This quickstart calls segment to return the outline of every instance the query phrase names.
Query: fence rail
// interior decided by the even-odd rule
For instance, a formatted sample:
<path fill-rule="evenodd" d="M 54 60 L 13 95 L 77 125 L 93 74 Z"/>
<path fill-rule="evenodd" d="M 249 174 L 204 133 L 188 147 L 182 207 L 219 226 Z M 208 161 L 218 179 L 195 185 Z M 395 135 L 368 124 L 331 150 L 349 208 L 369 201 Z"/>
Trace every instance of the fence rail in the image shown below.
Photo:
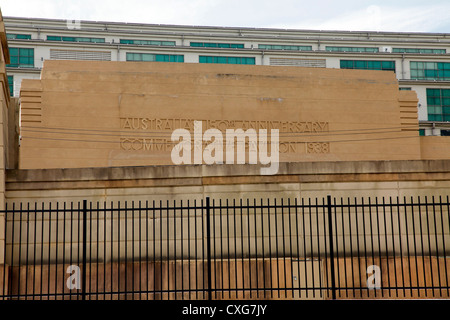
<path fill-rule="evenodd" d="M 219 200 L 207 198 L 199 201 L 138 201 L 110 203 L 89 202 L 67 203 L 14 203 L 1 212 L 4 216 L 5 248 L 3 252 L 4 265 L 0 265 L 0 299 L 150 299 L 154 300 L 189 299 L 276 299 L 449 298 L 450 294 L 450 240 L 449 197 L 359 199 L 353 198 L 335 198 L 329 197 L 318 199 L 275 199 Z"/>

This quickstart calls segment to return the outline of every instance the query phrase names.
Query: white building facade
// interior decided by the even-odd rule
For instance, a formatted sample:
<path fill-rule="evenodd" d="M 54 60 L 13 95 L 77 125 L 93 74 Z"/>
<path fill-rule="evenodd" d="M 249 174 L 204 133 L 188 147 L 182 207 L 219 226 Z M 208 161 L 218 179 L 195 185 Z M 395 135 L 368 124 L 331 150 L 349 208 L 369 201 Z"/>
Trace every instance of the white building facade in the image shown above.
<path fill-rule="evenodd" d="M 422 33 L 364 32 L 298 30 L 189 26 L 61 20 L 4 17 L 12 64 L 6 65 L 11 96 L 19 96 L 21 79 L 39 79 L 44 59 L 55 59 L 117 61 L 165 61 L 185 63 L 218 63 L 268 65 L 379 70 L 395 73 L 400 85 L 400 90 L 416 90 L 419 100 L 418 110 L 421 135 L 450 135 L 450 34 Z"/>

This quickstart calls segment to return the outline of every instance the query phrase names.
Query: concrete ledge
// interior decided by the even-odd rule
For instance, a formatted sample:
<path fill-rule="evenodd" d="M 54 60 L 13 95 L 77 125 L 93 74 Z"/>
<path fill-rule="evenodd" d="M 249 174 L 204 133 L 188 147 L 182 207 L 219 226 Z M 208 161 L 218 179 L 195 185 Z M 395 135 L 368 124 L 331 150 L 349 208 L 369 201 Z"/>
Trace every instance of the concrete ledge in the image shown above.
<path fill-rule="evenodd" d="M 67 189 L 90 188 L 111 188 L 161 186 L 192 186 L 230 184 L 283 183 L 345 182 L 378 181 L 425 181 L 450 180 L 450 160 L 413 160 L 409 161 L 375 161 L 353 162 L 320 162 L 298 163 L 280 163 L 278 175 L 264 176 L 260 174 L 261 165 L 187 165 L 128 167 L 53 169 L 7 170 L 6 175 L 6 190 L 41 189 L 51 189 L 58 188 Z"/>

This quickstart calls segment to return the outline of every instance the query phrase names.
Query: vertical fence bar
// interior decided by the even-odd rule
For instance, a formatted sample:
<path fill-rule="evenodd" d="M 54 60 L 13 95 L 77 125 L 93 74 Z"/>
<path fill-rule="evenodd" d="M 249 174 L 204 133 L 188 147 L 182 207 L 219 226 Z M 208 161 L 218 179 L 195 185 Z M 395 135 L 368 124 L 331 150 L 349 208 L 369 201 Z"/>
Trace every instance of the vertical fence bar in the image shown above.
<path fill-rule="evenodd" d="M 12 208 L 12 220 L 11 227 L 12 225 L 11 246 L 11 264 L 10 269 L 11 271 L 14 264 L 14 235 L 15 227 L 14 229 L 15 211 L 15 203 L 13 203 Z M 12 297 L 12 292 L 13 286 L 12 281 L 8 281 L 9 283 L 8 287 L 10 288 L 8 290 L 9 294 L 9 298 L 11 301 Z M 42 267 L 41 265 L 41 269 L 42 271 Z M 41 274 L 41 278 L 42 280 L 42 276 Z"/>
<path fill-rule="evenodd" d="M 210 231 L 210 198 L 206 196 L 206 230 L 207 236 L 206 234 L 207 242 L 207 268 L 208 280 L 207 278 L 208 284 L 208 300 L 212 300 L 212 291 L 211 284 L 212 286 L 211 273 L 211 250 L 210 245 L 211 247 L 210 240 L 210 236 L 211 238 Z"/>
<path fill-rule="evenodd" d="M 347 268 L 347 264 L 346 260 L 347 260 L 345 237 L 345 233 L 344 212 L 344 208 L 343 199 L 341 196 L 340 200 L 341 216 L 342 236 L 343 257 L 344 265 L 344 269 L 345 291 L 345 297 L 348 298 L 348 285 Z M 341 291 L 339 291 L 339 296 L 341 296 Z M 336 226 L 336 232 L 337 230 L 337 224 Z M 349 219 L 351 218 L 349 214 Z M 336 214 L 336 218 L 337 220 L 337 216 Z M 351 235 L 350 233 L 350 237 L 351 239 Z M 338 233 L 337 231 L 336 234 Z"/>
<path fill-rule="evenodd" d="M 269 286 L 270 290 L 271 298 L 273 298 L 273 286 L 272 267 L 272 250 L 271 231 L 271 226 L 270 207 L 270 197 L 267 202 L 268 220 L 268 236 L 269 260 L 269 276 L 270 282 Z"/>
<path fill-rule="evenodd" d="M 22 203 L 20 203 L 19 210 L 19 241 L 18 260 L 18 275 L 17 294 L 17 298 L 19 301 L 21 294 L 21 285 L 20 287 L 21 281 L 21 259 L 22 251 L 21 253 L 22 241 L 22 214 L 23 216 L 22 207 Z"/>
<path fill-rule="evenodd" d="M 184 247 L 183 220 L 183 200 L 181 200 L 180 207 L 180 227 L 181 231 L 180 238 L 180 245 L 181 255 L 180 253 L 181 259 L 181 300 L 184 300 L 184 293 L 185 295 L 184 288 Z"/>
<path fill-rule="evenodd" d="M 87 238 L 86 240 L 87 234 L 87 200 L 83 200 L 82 214 L 83 218 L 83 241 L 82 245 L 83 249 L 82 266 L 82 291 L 81 296 L 82 294 L 82 300 L 86 300 L 86 256 Z"/>
<path fill-rule="evenodd" d="M 201 226 L 202 232 L 201 230 L 202 248 L 202 260 L 201 258 L 202 264 L 202 298 L 204 299 L 206 285 L 205 287 L 205 275 L 204 277 L 205 271 L 205 230 L 204 232 L 205 224 L 204 217 L 205 215 L 203 210 L 205 209 L 205 204 L 203 199 L 201 199 L 201 215 L 202 219 L 201 222 Z M 196 201 L 195 199 L 194 202 Z"/>
<path fill-rule="evenodd" d="M 169 200 L 167 200 L 166 203 L 166 227 L 167 247 L 167 258 L 166 262 L 167 266 L 167 299 L 170 300 L 170 235 L 169 237 L 170 233 L 169 226 L 170 228 L 169 213 Z"/>
<path fill-rule="evenodd" d="M 128 291 L 128 276 L 127 272 L 128 266 L 128 219 L 128 203 L 129 202 L 125 201 L 124 216 L 124 260 L 125 258 L 124 265 L 125 270 L 124 281 L 124 299 L 126 300 L 128 299 L 127 295 Z"/>
<path fill-rule="evenodd" d="M 89 205 L 90 206 L 89 211 L 89 293 L 87 294 L 89 298 L 89 300 L 92 300 L 92 228 L 93 230 L 92 223 L 92 202 L 90 202 Z"/>
<path fill-rule="evenodd" d="M 420 287 L 419 276 L 418 265 L 417 254 L 416 237 L 414 208 L 414 205 L 413 198 L 411 195 L 411 204 L 412 224 L 413 233 L 412 231 L 413 238 L 414 254 L 415 259 L 416 275 L 416 276 L 417 296 L 420 297 Z"/>
<path fill-rule="evenodd" d="M 214 198 L 212 202 L 213 212 L 213 219 L 212 226 L 213 230 L 212 239 L 213 243 L 214 271 L 214 299 L 217 299 L 217 288 L 219 287 L 217 282 L 217 280 L 218 282 L 216 270 L 217 272 L 217 266 L 216 241 L 216 230 L 215 225 L 216 227 L 216 222 L 215 215 L 216 217 L 215 210 L 215 201 Z M 208 228 L 212 227 L 211 226 L 210 224 Z"/>
<path fill-rule="evenodd" d="M 407 252 L 408 278 L 410 290 L 410 295 L 412 298 L 413 294 L 412 283 L 411 264 L 410 250 L 409 241 L 408 222 L 407 215 L 408 215 L 407 210 L 406 197 L 404 197 L 403 200 L 403 204 L 405 221 L 405 225 L 406 243 L 406 248 Z"/>
<path fill-rule="evenodd" d="M 237 256 L 237 236 L 236 217 L 236 203 L 234 198 L 233 200 L 233 216 L 234 222 L 233 220 L 234 238 L 234 245 L 235 269 L 235 284 L 236 294 L 235 298 L 237 299 L 238 295 L 238 282 L 237 277 L 238 279 Z"/>
<path fill-rule="evenodd" d="M 391 296 L 391 283 L 390 276 L 389 257 L 389 252 L 387 227 L 386 214 L 386 206 L 385 199 L 383 196 L 382 200 L 383 216 L 384 235 L 385 241 L 386 255 L 387 275 L 387 283 L 389 299 Z M 394 253 L 394 259 L 395 257 L 395 251 Z"/>
<path fill-rule="evenodd" d="M 332 299 L 335 300 L 336 298 L 336 286 L 335 281 L 334 260 L 333 242 L 332 221 L 332 213 L 331 196 L 327 194 L 327 201 L 328 217 L 329 237 L 330 251 L 330 255 L 331 279 L 331 283 Z"/>
<path fill-rule="evenodd" d="M 28 202 L 27 207 L 27 219 L 26 224 L 27 228 L 26 237 L 26 267 L 25 284 L 26 300 L 28 300 L 28 284 L 29 256 L 29 234 L 30 226 L 29 222 L 30 210 L 30 205 Z"/>
<path fill-rule="evenodd" d="M 104 201 L 103 208 L 104 209 L 103 216 L 103 242 L 104 240 L 103 247 L 103 262 L 104 260 L 103 267 L 103 300 L 106 300 L 106 272 L 107 256 L 106 252 L 107 246 L 106 247 L 107 239 L 107 231 L 106 227 L 107 221 L 107 216 L 106 201 Z M 112 257 L 111 255 L 110 264 L 112 264 Z"/>
<path fill-rule="evenodd" d="M 424 239 L 422 224 L 422 216 L 421 207 L 420 196 L 418 196 L 418 208 L 419 222 L 420 238 L 421 248 L 422 262 L 422 266 L 424 274 L 423 276 L 425 292 L 425 297 L 429 296 L 428 295 L 427 282 L 427 278 L 425 274 L 425 259 L 424 244 L 423 237 Z"/>
<path fill-rule="evenodd" d="M 190 244 L 191 240 L 190 235 L 190 202 L 188 198 L 187 203 L 187 234 L 188 232 L 187 241 L 187 252 L 188 263 L 187 261 L 188 269 L 188 300 L 192 300 L 191 283 L 192 279 L 191 278 L 191 253 Z M 195 269 L 196 273 L 195 280 L 195 288 L 196 292 L 195 293 L 196 299 L 198 299 L 198 292 L 197 269 L 197 260 L 196 249 L 197 245 L 196 241 L 194 241 L 195 249 Z M 195 230 L 194 234 L 195 240 L 197 239 L 196 224 L 196 209 L 194 204 L 194 226 Z"/>
<path fill-rule="evenodd" d="M 286 267 L 286 255 L 285 246 L 286 248 L 285 239 L 285 229 L 284 218 L 285 214 L 283 198 L 282 197 L 281 206 L 282 230 L 282 237 L 283 257 L 283 264 L 284 282 L 285 296 L 283 297 L 287 298 L 287 286 Z"/>
<path fill-rule="evenodd" d="M 55 241 L 56 248 L 55 251 L 55 295 L 55 300 L 57 300 L 58 294 L 58 246 L 59 226 L 58 228 L 59 221 L 58 217 L 59 213 L 59 204 L 57 201 L 56 206 L 56 210 L 55 214 L 56 218 L 56 222 Z"/>
<path fill-rule="evenodd" d="M 290 264 L 290 271 L 291 285 L 291 289 L 292 299 L 294 296 L 294 292 L 293 271 L 293 256 L 292 241 L 292 237 L 293 233 L 291 227 L 292 227 L 291 222 L 291 202 L 289 197 L 288 199 L 288 214 L 289 238 L 289 253 L 291 257 Z M 297 237 L 299 236 L 297 235 L 296 235 Z M 297 254 L 298 256 L 298 251 Z"/>
<path fill-rule="evenodd" d="M 279 250 L 278 243 L 278 223 L 277 212 L 279 207 L 277 205 L 277 200 L 275 197 L 274 202 L 274 210 L 275 230 L 275 242 L 276 262 L 276 268 L 277 278 L 276 276 L 277 284 L 278 298 L 280 298 L 280 291 L 281 289 L 279 275 L 280 277 L 279 264 L 279 255 L 278 248 Z"/>
<path fill-rule="evenodd" d="M 339 257 L 339 245 L 338 230 L 338 226 L 337 222 L 338 218 L 338 206 L 336 202 L 336 198 L 333 198 L 333 207 L 335 211 L 334 227 L 336 231 L 335 235 L 334 233 L 336 244 L 336 251 L 337 271 L 337 282 L 339 288 L 335 290 L 338 290 L 339 299 L 341 296 L 341 284 L 340 286 L 341 277 Z M 330 246 L 331 250 L 333 250 L 333 246 Z M 341 234 L 344 236 L 344 233 Z M 345 260 L 344 258 L 344 262 L 345 264 Z"/>
<path fill-rule="evenodd" d="M 441 225 L 442 239 L 443 249 L 444 267 L 446 284 L 447 292 L 447 296 L 449 293 L 448 273 L 447 271 L 447 260 L 445 242 L 445 237 L 444 222 L 443 218 L 444 214 L 442 204 L 442 198 L 443 197 L 439 196 L 439 202 L 440 214 L 441 220 L 440 218 Z M 438 264 L 439 262 L 439 256 L 438 258 Z"/>
<path fill-rule="evenodd" d="M 5 205 L 4 218 L 4 240 L 3 259 L 3 273 L 2 292 L 2 300 L 6 300 L 6 253 L 7 233 L 7 219 L 8 215 L 7 204 Z"/>
<path fill-rule="evenodd" d="M 249 199 L 247 197 L 247 203 L 246 207 L 247 213 L 247 236 L 248 242 L 247 246 L 248 250 L 248 261 L 249 285 L 249 290 L 250 298 L 252 298 L 252 282 L 251 263 L 251 256 L 250 237 L 250 215 L 249 211 L 250 211 L 249 203 Z"/>
<path fill-rule="evenodd" d="M 174 271 L 174 299 L 177 300 L 177 274 L 176 270 L 177 262 L 177 256 L 176 251 L 177 247 L 176 234 L 176 200 L 174 200 L 173 205 L 174 205 L 173 210 L 173 223 L 174 229 L 173 233 L 174 237 L 173 241 L 174 245 L 174 267 L 173 265 Z"/>
<path fill-rule="evenodd" d="M 428 209 L 428 203 L 427 196 L 425 196 L 425 209 L 427 225 L 427 231 L 428 249 L 430 265 L 431 281 L 431 286 L 433 298 L 435 296 L 434 289 L 434 281 L 433 272 L 432 257 L 431 240 L 431 236 L 429 222 L 429 217 L 430 217 Z"/>
<path fill-rule="evenodd" d="M 317 256 L 319 263 L 319 267 L 322 258 L 321 255 L 320 237 L 319 224 L 320 226 L 319 219 L 319 210 L 318 197 L 317 199 L 316 197 L 314 206 L 315 210 L 316 223 L 315 228 L 316 226 L 317 242 Z M 322 297 L 323 291 L 327 289 L 328 288 L 324 287 L 323 282 L 321 282 L 326 280 L 321 277 L 319 277 L 320 297 Z M 324 211 L 324 200 L 322 197 L 322 207 Z M 325 225 L 324 228 L 324 235 L 326 238 L 325 231 Z M 327 276 L 327 274 L 325 271 L 325 275 Z"/>
<path fill-rule="evenodd" d="M 224 296 L 224 278 L 223 259 L 223 239 L 222 220 L 222 199 L 220 199 L 220 205 L 219 203 L 220 208 L 219 211 L 220 217 L 219 215 L 220 234 L 220 248 L 221 266 L 221 273 L 222 271 L 221 280 L 222 298 L 223 300 Z"/>
<path fill-rule="evenodd" d="M 230 235 L 229 224 L 230 224 L 229 217 L 229 201 L 227 198 L 226 202 L 227 222 L 227 251 L 228 271 L 228 290 L 229 288 L 228 294 L 228 298 L 231 299 L 231 275 L 230 270 L 231 272 L 230 255 Z"/>
<path fill-rule="evenodd" d="M 34 263 L 33 270 L 33 283 L 32 288 L 33 300 L 37 299 L 36 298 L 35 294 L 36 272 L 36 253 L 37 227 L 37 204 L 35 201 L 34 206 L 34 211 L 33 209 L 34 217 L 34 234 L 33 253 L 33 265 Z M 6 219 L 5 221 L 5 228 L 6 226 Z M 5 214 L 5 220 L 6 218 L 6 212 Z M 5 234 L 5 240 L 6 238 L 6 232 Z M 6 253 L 6 249 L 5 247 L 5 251 Z"/>
<path fill-rule="evenodd" d="M 264 234 L 264 211 L 263 200 L 261 197 L 260 201 L 261 205 L 261 226 L 262 254 L 262 259 L 263 279 L 263 286 L 264 298 L 266 298 L 266 278 L 265 269 L 266 271 L 265 264 L 265 253 Z M 270 261 L 270 256 L 269 258 L 269 263 Z"/>
<path fill-rule="evenodd" d="M 148 213 L 149 207 L 148 200 L 146 200 L 145 213 L 145 218 L 146 224 L 145 222 L 146 232 L 146 280 L 146 300 L 149 300 L 149 258 L 148 260 L 149 255 L 149 251 L 148 249 L 150 240 L 149 237 L 149 233 L 148 229 L 149 219 Z M 151 222 L 154 223 L 154 221 Z M 154 264 L 153 267 L 154 269 Z"/>
<path fill-rule="evenodd" d="M 364 254 L 364 278 L 366 273 L 366 272 L 368 264 L 367 261 L 367 245 L 366 234 L 366 230 L 365 213 L 366 215 L 365 208 L 364 197 L 362 197 L 361 200 L 362 223 L 363 228 L 362 233 L 363 238 Z M 367 285 L 366 286 L 367 291 L 367 296 L 369 296 L 369 289 Z M 360 271 L 361 273 L 361 268 Z"/>
<path fill-rule="evenodd" d="M 62 288 L 63 296 L 63 301 L 66 298 L 64 293 L 65 289 L 64 278 L 66 269 L 64 267 L 66 263 L 66 218 L 66 204 L 64 201 L 63 208 L 63 254 L 62 261 L 63 271 L 61 276 L 62 284 L 63 284 Z"/>
<path fill-rule="evenodd" d="M 49 203 L 49 218 L 48 225 L 49 223 L 48 244 L 48 254 L 47 273 L 47 280 L 48 278 L 47 285 L 47 300 L 50 300 L 50 281 L 51 281 L 50 277 L 51 263 L 50 265 L 51 257 L 51 240 L 52 236 L 51 225 L 51 216 L 52 212 L 51 203 Z"/>
<path fill-rule="evenodd" d="M 437 272 L 439 283 L 439 292 L 441 298 L 442 296 L 442 292 L 441 277 L 441 273 L 439 261 L 439 249 L 437 228 L 436 213 L 436 205 L 435 198 L 436 197 L 432 196 L 433 217 L 434 230 L 435 238 L 436 250 L 437 268 Z"/>
<path fill-rule="evenodd" d="M 380 225 L 379 218 L 379 209 L 378 198 L 375 198 L 376 215 L 377 229 L 378 245 L 378 253 L 379 257 L 380 269 L 382 266 L 382 260 L 381 251 L 382 253 L 381 246 L 381 237 L 380 228 L 379 223 Z M 381 280 L 381 297 L 384 297 L 383 283 Z M 386 247 L 386 256 L 387 254 L 387 245 Z M 387 237 L 386 233 L 385 235 L 385 239 Z"/>
<path fill-rule="evenodd" d="M 323 232 L 323 241 L 324 247 L 322 250 L 324 254 L 324 265 L 326 266 L 324 274 L 324 290 L 326 291 L 326 295 L 327 299 L 329 294 L 328 290 L 330 289 L 330 283 L 329 266 L 327 243 L 327 242 L 329 235 L 328 236 L 329 231 L 327 230 L 328 212 L 326 200 L 325 198 L 322 198 L 322 203 L 321 207 L 322 213 L 321 215 L 323 220 L 322 222 Z M 320 237 L 320 232 L 318 228 L 318 240 Z M 317 221 L 319 221 L 319 213 L 317 216 Z M 320 249 L 319 252 L 321 252 Z M 331 259 L 330 262 L 331 264 Z"/>
<path fill-rule="evenodd" d="M 309 287 L 307 263 L 307 258 L 306 253 L 307 255 L 306 242 L 306 238 L 305 217 L 305 205 L 303 197 L 301 200 L 301 212 L 302 220 L 303 242 L 303 254 L 304 268 L 305 282 L 304 280 L 305 286 L 306 296 L 308 299 L 309 295 Z M 299 260 L 298 267 L 298 272 L 299 294 L 299 299 L 301 294 L 300 287 L 301 284 L 300 279 L 300 262 Z M 297 237 L 297 244 L 298 242 L 299 241 Z M 297 205 L 297 201 L 296 199 L 296 203 Z M 310 236 L 311 238 L 311 233 Z"/>
<path fill-rule="evenodd" d="M 111 255 L 110 262 L 111 260 L 110 267 L 110 273 L 111 271 L 110 278 L 110 282 L 111 280 L 110 287 L 110 297 L 111 301 L 113 299 L 114 283 L 114 271 L 113 267 L 114 263 L 113 264 L 114 258 L 114 206 L 112 201 L 111 200 L 110 211 L 110 222 L 111 220 L 110 235 L 111 242 L 110 249 Z"/>
<path fill-rule="evenodd" d="M 314 266 L 313 260 L 314 258 L 313 242 L 312 215 L 312 211 L 311 198 L 309 198 L 308 201 L 309 224 L 310 244 L 311 267 L 311 275 L 312 283 L 313 291 L 312 289 L 313 294 L 313 298 L 315 298 L 315 291 L 316 293 L 315 287 Z M 306 268 L 306 256 L 305 258 L 305 270 Z M 320 270 L 320 260 L 319 262 L 319 272 Z M 320 296 L 322 291 L 320 287 Z M 303 216 L 304 218 L 304 213 Z"/>

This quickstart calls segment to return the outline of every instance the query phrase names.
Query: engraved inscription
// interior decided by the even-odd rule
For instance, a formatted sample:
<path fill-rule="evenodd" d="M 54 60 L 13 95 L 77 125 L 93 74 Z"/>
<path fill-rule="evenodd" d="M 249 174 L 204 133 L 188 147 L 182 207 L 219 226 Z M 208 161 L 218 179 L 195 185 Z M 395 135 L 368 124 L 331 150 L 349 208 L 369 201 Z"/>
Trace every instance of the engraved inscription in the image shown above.
<path fill-rule="evenodd" d="M 198 120 L 203 122 L 203 127 L 205 130 L 210 129 L 217 129 L 224 131 L 227 129 L 244 129 L 242 130 L 253 129 L 257 130 L 262 129 L 272 130 L 270 129 L 277 129 L 281 132 L 304 133 L 309 133 L 328 132 L 328 122 L 322 122 L 318 121 L 308 122 L 291 121 L 259 120 Z M 193 130 L 194 119 L 178 119 L 174 118 L 160 119 L 127 117 L 125 118 L 121 118 L 121 128 L 128 130 L 146 131 L 147 130 L 171 131 L 182 128 L 182 129 Z"/>
<path fill-rule="evenodd" d="M 329 142 L 313 142 L 311 143 L 306 143 L 307 153 L 330 153 L 330 146 Z"/>
<path fill-rule="evenodd" d="M 301 134 L 311 134 L 329 132 L 329 126 L 328 122 L 314 121 L 289 121 L 267 120 L 232 120 L 222 119 L 218 120 L 210 119 L 207 120 L 197 120 L 202 122 L 203 131 L 210 129 L 219 129 L 224 135 L 227 129 L 240 129 L 244 130 L 253 129 L 257 131 L 264 129 L 269 131 L 272 129 L 277 129 L 282 133 L 291 133 L 290 140 L 279 141 L 279 152 L 284 154 L 291 153 L 300 153 L 305 152 L 299 144 L 305 144 L 307 153 L 312 153 L 321 154 L 330 152 L 330 143 L 314 142 L 307 143 L 296 139 L 302 138 Z M 174 145 L 170 138 L 170 134 L 177 129 L 185 129 L 192 132 L 194 131 L 194 119 L 182 118 L 158 118 L 136 117 L 122 117 L 120 120 L 120 126 L 123 131 L 120 141 L 120 149 L 128 151 L 141 151 L 164 152 L 171 151 Z M 143 133 L 136 136 L 127 136 L 124 131 L 136 133 Z M 245 142 L 245 149 L 248 150 L 248 142 Z"/>

